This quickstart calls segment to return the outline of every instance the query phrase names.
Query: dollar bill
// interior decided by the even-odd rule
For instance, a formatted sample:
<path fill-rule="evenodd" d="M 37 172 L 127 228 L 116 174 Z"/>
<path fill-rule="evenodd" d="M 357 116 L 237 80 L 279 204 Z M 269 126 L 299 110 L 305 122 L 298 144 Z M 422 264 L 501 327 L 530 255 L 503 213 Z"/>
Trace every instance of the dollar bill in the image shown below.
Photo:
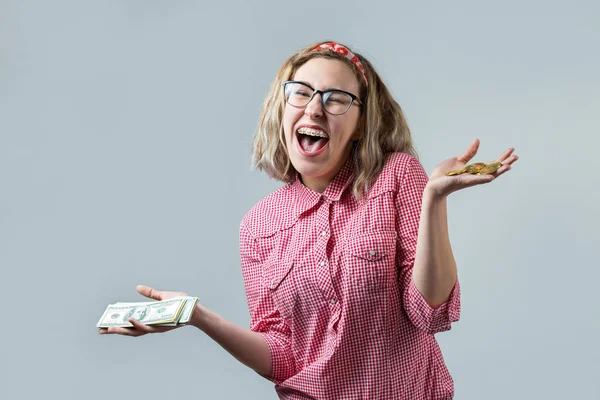
<path fill-rule="evenodd" d="M 193 312 L 195 306 L 200 299 L 197 297 L 179 297 L 186 300 L 177 322 L 172 323 L 158 324 L 153 325 L 168 326 L 174 326 L 188 323 L 190 319 Z M 153 304 L 157 302 L 118 302 L 117 305 L 135 305 L 139 306 Z"/>
<path fill-rule="evenodd" d="M 195 306 L 198 300 L 198 297 L 188 297 L 183 307 L 179 317 L 175 323 L 167 324 L 162 324 L 160 325 L 171 326 L 180 325 L 188 323 L 190 319 Z"/>
<path fill-rule="evenodd" d="M 170 324 L 177 323 L 182 316 L 182 311 L 187 302 L 188 297 L 182 297 L 162 301 L 134 303 L 120 303 L 110 304 L 105 310 L 97 324 L 97 327 L 130 327 L 133 325 L 127 320 L 131 317 L 145 324 L 151 325 Z"/>
<path fill-rule="evenodd" d="M 174 326 L 186 324 L 189 322 L 195 306 L 199 299 L 196 297 L 187 297 L 184 305 L 177 321 L 170 323 L 155 324 L 158 326 Z"/>
<path fill-rule="evenodd" d="M 183 324 L 185 324 L 189 322 L 195 307 L 199 300 L 198 297 L 190 297 L 192 298 L 188 298 L 186 303 L 182 312 L 182 316 L 178 323 Z"/>

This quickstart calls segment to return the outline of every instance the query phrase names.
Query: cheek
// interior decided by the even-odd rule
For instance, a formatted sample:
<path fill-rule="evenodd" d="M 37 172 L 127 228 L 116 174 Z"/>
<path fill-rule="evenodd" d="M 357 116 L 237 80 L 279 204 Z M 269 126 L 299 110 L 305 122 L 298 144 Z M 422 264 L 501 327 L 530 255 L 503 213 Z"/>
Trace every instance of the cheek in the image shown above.
<path fill-rule="evenodd" d="M 346 123 L 340 124 L 334 127 L 332 125 L 332 130 L 338 133 L 335 136 L 335 141 L 341 144 L 346 144 L 354 139 L 355 139 L 357 126 L 354 122 L 350 122 Z"/>
<path fill-rule="evenodd" d="M 286 107 L 284 111 L 283 118 L 283 127 L 286 140 L 289 142 L 294 125 L 300 116 L 297 109 Z"/>
<path fill-rule="evenodd" d="M 359 138 L 360 134 L 359 130 L 358 132 L 359 118 L 355 117 L 348 121 L 348 122 L 346 126 L 345 127 L 345 132 L 347 132 L 347 136 L 346 136 L 348 141 L 352 141 Z"/>

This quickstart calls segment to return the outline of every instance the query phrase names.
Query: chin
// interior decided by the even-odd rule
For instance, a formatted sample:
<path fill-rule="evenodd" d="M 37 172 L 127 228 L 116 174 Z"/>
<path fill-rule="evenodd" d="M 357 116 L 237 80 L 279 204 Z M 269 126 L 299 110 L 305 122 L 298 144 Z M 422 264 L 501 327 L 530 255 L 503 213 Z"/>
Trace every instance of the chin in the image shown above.
<path fill-rule="evenodd" d="M 323 167 L 313 166 L 300 166 L 300 168 L 296 168 L 296 169 L 302 177 L 313 178 L 317 178 L 323 175 L 326 171 Z"/>
<path fill-rule="evenodd" d="M 305 160 L 298 156 L 291 158 L 291 162 L 295 169 L 302 175 L 311 177 L 315 175 L 319 175 L 319 172 L 323 170 L 324 168 L 323 164 L 314 160 Z"/>
<path fill-rule="evenodd" d="M 297 172 L 303 177 L 317 179 L 321 177 L 326 176 L 331 169 L 330 160 L 324 157 L 323 158 L 319 157 L 318 159 L 305 159 L 301 156 L 297 155 L 291 159 L 291 162 Z"/>

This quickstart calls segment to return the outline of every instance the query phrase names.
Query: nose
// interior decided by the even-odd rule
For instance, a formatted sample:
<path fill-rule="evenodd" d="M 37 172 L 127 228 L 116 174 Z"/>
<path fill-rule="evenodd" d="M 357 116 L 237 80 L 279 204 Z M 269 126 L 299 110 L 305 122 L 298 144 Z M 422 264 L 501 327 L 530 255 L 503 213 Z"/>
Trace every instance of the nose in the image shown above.
<path fill-rule="evenodd" d="M 322 100 L 321 93 L 315 93 L 315 94 L 308 104 L 306 105 L 305 110 L 305 114 L 313 119 L 317 119 L 323 116 Z"/>

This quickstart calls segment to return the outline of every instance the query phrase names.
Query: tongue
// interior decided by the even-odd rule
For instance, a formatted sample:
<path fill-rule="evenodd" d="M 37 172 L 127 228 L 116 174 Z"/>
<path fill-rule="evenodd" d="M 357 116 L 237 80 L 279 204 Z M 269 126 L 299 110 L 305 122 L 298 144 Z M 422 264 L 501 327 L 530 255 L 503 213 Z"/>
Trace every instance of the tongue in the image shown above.
<path fill-rule="evenodd" d="M 304 135 L 300 135 L 299 142 L 303 150 L 308 153 L 313 153 L 319 150 L 325 146 L 328 141 L 327 139 L 323 138 Z"/>

